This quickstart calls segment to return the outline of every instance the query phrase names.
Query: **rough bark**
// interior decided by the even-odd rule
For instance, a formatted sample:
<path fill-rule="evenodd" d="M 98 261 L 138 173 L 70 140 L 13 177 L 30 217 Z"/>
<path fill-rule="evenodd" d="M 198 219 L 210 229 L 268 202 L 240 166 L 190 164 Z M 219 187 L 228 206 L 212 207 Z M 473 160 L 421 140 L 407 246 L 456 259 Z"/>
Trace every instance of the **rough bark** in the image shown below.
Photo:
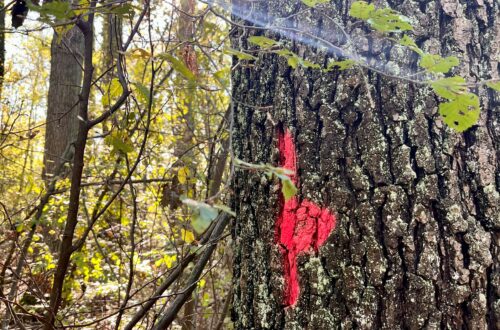
<path fill-rule="evenodd" d="M 309 69 L 291 69 L 284 59 L 271 54 L 260 53 L 258 59 L 249 66 L 242 62 L 233 73 L 233 94 L 235 101 L 234 149 L 236 157 L 248 162 L 278 164 L 277 126 L 281 125 L 291 131 L 297 147 L 298 160 L 299 196 L 335 211 L 338 224 L 326 243 L 317 253 L 303 254 L 299 258 L 300 296 L 295 307 L 284 307 L 283 258 L 275 241 L 275 223 L 280 205 L 279 183 L 258 172 L 238 171 L 233 183 L 234 193 L 233 207 L 239 215 L 233 228 L 234 248 L 234 302 L 232 314 L 236 329 L 333 329 L 337 328 L 426 329 L 496 329 L 500 328 L 499 197 L 500 181 L 499 148 L 500 139 L 499 118 L 500 100 L 498 95 L 480 90 L 482 111 L 479 125 L 462 134 L 455 133 L 443 124 L 437 113 L 437 98 L 426 88 L 365 71 L 367 85 L 358 70 L 324 73 Z M 473 80 L 499 77 L 499 46 L 500 14 L 499 2 L 493 0 L 475 1 L 441 0 L 433 1 L 400 0 L 376 3 L 391 6 L 414 19 L 416 40 L 424 49 L 444 55 L 457 55 L 463 63 L 457 71 Z M 398 53 L 397 48 L 366 38 L 365 53 L 386 62 L 397 57 L 416 68 L 416 58 Z M 288 16 L 299 10 L 298 0 L 259 1 L 258 10 L 276 16 Z M 290 41 L 284 42 L 293 51 L 319 63 L 326 63 L 328 54 Z M 332 1 L 327 13 L 348 26 L 348 1 Z M 308 19 L 301 16 L 298 27 L 309 25 L 320 31 L 332 22 L 313 14 Z M 239 29 L 232 35 L 233 47 L 248 48 L 247 35 L 263 32 Z M 350 33 L 361 35 L 365 33 L 358 24 Z"/>
<path fill-rule="evenodd" d="M 82 68 L 83 50 L 83 36 L 78 28 L 74 27 L 60 38 L 55 33 L 51 45 L 51 63 L 48 98 L 48 103 L 46 121 L 44 164 L 44 175 L 46 179 L 50 179 L 59 163 L 64 162 L 61 158 L 68 144 L 77 137 L 78 125 L 78 121 L 77 117 L 79 96 L 83 72 Z"/>

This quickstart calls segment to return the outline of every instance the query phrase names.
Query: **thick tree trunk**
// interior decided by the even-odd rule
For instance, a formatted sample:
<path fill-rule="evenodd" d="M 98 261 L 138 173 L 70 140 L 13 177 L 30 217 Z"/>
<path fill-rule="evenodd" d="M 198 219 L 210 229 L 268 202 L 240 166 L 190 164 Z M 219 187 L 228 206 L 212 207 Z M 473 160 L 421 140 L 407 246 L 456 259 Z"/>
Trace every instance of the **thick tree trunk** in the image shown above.
<path fill-rule="evenodd" d="M 278 181 L 267 178 L 263 173 L 239 170 L 234 180 L 234 208 L 238 215 L 234 228 L 234 295 L 233 318 L 236 329 L 321 329 L 350 328 L 417 329 L 421 328 L 474 329 L 500 329 L 499 198 L 500 181 L 499 148 L 500 139 L 499 96 L 481 90 L 481 117 L 479 125 L 462 134 L 455 133 L 443 124 L 437 113 L 437 99 L 428 89 L 365 71 L 366 79 L 356 70 L 328 73 L 299 68 L 293 71 L 282 57 L 262 53 L 250 67 L 241 62 L 233 74 L 235 109 L 234 144 L 235 156 L 247 162 L 280 164 L 278 146 L 278 126 L 289 130 L 296 145 L 299 188 L 298 199 L 307 199 L 336 213 L 337 225 L 325 244 L 316 251 L 298 256 L 299 291 L 298 302 L 293 306 L 285 306 L 285 290 L 283 250 L 276 241 L 276 222 L 282 203 Z M 416 40 L 425 50 L 461 57 L 459 73 L 473 80 L 498 78 L 500 11 L 498 0 L 477 1 L 440 0 L 434 1 L 397 0 L 388 3 L 414 20 Z M 298 12 L 300 0 L 258 1 L 258 10 L 280 18 Z M 365 53 L 386 62 L 398 55 L 397 50 L 367 38 Z M 325 53 L 293 42 L 284 42 L 295 52 L 319 63 L 326 63 Z M 311 24 L 317 31 L 333 29 L 332 22 L 313 14 L 307 18 L 297 16 L 296 26 Z M 332 1 L 327 14 L 348 25 L 348 1 Z M 261 32 L 240 29 L 232 37 L 234 47 L 248 48 L 247 35 Z M 416 59 L 403 54 L 402 60 L 416 68 Z M 364 35 L 358 24 L 353 34 Z"/>
<path fill-rule="evenodd" d="M 83 36 L 77 27 L 73 27 L 70 31 L 66 32 L 63 37 L 58 39 L 55 33 L 51 46 L 51 61 L 50 82 L 48 96 L 47 119 L 45 138 L 44 169 L 44 176 L 49 180 L 60 163 L 64 161 L 63 156 L 69 143 L 76 138 L 78 127 L 78 118 L 77 120 L 79 96 L 83 72 L 82 65 L 83 53 Z"/>

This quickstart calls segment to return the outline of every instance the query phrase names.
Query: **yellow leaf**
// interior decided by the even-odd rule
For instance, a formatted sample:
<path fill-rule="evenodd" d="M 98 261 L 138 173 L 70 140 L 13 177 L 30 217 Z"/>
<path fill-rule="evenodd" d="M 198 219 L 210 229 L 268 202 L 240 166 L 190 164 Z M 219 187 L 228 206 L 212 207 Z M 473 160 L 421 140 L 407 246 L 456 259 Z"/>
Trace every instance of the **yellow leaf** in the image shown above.
<path fill-rule="evenodd" d="M 190 172 L 189 168 L 185 167 L 183 167 L 178 170 L 178 177 L 179 183 L 184 184 L 186 183 L 189 176 L 190 176 Z"/>
<path fill-rule="evenodd" d="M 132 57 L 135 58 L 140 58 L 147 59 L 151 57 L 151 54 L 147 51 L 145 49 L 139 48 L 137 48 L 132 51 Z"/>
<path fill-rule="evenodd" d="M 122 95 L 123 89 L 118 78 L 113 78 L 106 92 L 103 96 L 101 102 L 102 100 L 102 105 L 105 107 L 110 106 L 112 100 L 117 98 Z"/>
<path fill-rule="evenodd" d="M 187 230 L 181 229 L 181 233 L 183 241 L 187 243 L 192 243 L 195 239 L 193 232 Z"/>
<path fill-rule="evenodd" d="M 177 256 L 176 255 L 170 256 L 166 255 L 164 258 L 164 261 L 167 267 L 167 268 L 171 268 L 172 267 L 174 262 L 177 260 Z"/>

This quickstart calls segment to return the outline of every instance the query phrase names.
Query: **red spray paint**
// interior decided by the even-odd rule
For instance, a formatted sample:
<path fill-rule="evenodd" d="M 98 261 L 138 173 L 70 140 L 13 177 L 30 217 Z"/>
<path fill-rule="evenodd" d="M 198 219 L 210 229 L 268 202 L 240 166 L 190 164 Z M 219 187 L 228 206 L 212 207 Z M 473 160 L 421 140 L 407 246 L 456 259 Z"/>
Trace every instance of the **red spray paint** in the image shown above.
<path fill-rule="evenodd" d="M 312 202 L 305 199 L 300 201 L 297 197 L 293 197 L 287 201 L 283 201 L 277 221 L 276 226 L 276 240 L 281 246 L 284 259 L 285 271 L 285 306 L 292 306 L 297 302 L 300 290 L 299 285 L 297 267 L 297 257 L 300 253 L 313 251 L 317 252 L 320 246 L 324 244 L 331 232 L 335 227 L 336 220 L 334 215 L 327 209 L 318 206 Z M 298 185 L 296 172 L 297 168 L 296 163 L 297 158 L 295 146 L 291 134 L 287 131 L 279 133 L 280 166 L 293 171 L 291 178 L 295 185 Z"/>

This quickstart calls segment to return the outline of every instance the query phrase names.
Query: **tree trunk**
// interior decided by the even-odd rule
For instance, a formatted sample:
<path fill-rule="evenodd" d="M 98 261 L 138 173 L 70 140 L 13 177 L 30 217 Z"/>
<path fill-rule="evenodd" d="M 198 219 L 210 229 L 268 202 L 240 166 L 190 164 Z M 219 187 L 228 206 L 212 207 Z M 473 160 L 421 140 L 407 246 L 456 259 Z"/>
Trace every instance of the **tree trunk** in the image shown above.
<path fill-rule="evenodd" d="M 236 329 L 323 329 L 350 328 L 417 329 L 421 328 L 474 329 L 500 329 L 499 197 L 500 177 L 499 154 L 500 133 L 499 96 L 481 89 L 481 117 L 479 125 L 462 134 L 452 132 L 437 115 L 437 98 L 426 88 L 364 70 L 364 78 L 359 70 L 325 73 L 311 69 L 291 69 L 282 57 L 260 51 L 257 60 L 247 66 L 244 61 L 233 71 L 233 96 L 235 100 L 234 146 L 235 156 L 247 162 L 283 165 L 283 157 L 278 149 L 278 131 L 289 131 L 296 148 L 297 162 L 298 200 L 306 199 L 336 215 L 336 226 L 324 244 L 315 250 L 300 254 L 297 259 L 299 290 L 297 303 L 287 306 L 284 248 L 278 244 L 276 222 L 283 205 L 278 181 L 256 171 L 238 170 L 233 183 L 234 193 L 233 207 L 238 215 L 233 228 L 234 248 L 234 292 L 233 319 Z M 414 20 L 416 41 L 425 49 L 444 56 L 453 55 L 461 58 L 460 73 L 472 80 L 498 78 L 500 46 L 498 42 L 500 26 L 499 2 L 491 0 L 477 1 L 440 0 L 436 1 L 396 0 L 388 3 Z M 417 70 L 416 60 L 381 41 L 365 38 L 365 53 L 385 63 L 397 57 Z M 287 17 L 301 9 L 295 0 L 254 2 L 255 10 L 277 17 Z M 332 22 L 314 13 L 294 17 L 294 23 L 301 29 L 308 24 L 318 31 L 333 29 Z M 327 56 L 324 51 L 283 40 L 288 49 L 317 63 L 326 64 Z M 347 13 L 351 3 L 344 0 L 327 5 L 326 13 L 346 26 L 352 25 Z M 232 36 L 233 48 L 249 49 L 246 37 L 262 30 L 239 29 Z M 358 24 L 349 30 L 352 35 L 366 35 Z M 266 36 L 276 39 L 277 35 L 266 32 Z"/>
<path fill-rule="evenodd" d="M 51 64 L 48 99 L 45 140 L 44 167 L 44 177 L 49 180 L 60 162 L 64 161 L 62 158 L 69 143 L 76 138 L 78 127 L 78 121 L 77 117 L 79 96 L 83 72 L 82 68 L 83 36 L 77 27 L 73 27 L 70 31 L 66 32 L 61 39 L 55 33 L 51 45 Z"/>
<path fill-rule="evenodd" d="M 2 96 L 3 86 L 5 71 L 5 22 L 6 14 L 5 5 L 4 0 L 0 1 L 0 10 L 1 8 L 0 15 L 0 101 L 2 100 Z"/>

